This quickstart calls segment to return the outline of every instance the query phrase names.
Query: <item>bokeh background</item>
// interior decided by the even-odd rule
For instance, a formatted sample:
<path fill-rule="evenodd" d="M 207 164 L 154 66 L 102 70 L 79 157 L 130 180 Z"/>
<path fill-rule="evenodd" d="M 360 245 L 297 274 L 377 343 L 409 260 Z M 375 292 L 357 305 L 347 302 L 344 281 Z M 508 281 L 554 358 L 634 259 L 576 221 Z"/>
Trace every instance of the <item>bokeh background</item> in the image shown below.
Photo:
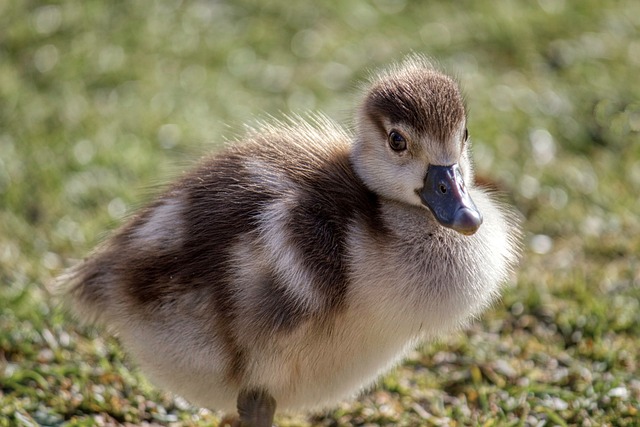
<path fill-rule="evenodd" d="M 24 1 L 0 1 L 0 426 L 86 426 L 103 425 L 216 426 L 221 414 L 196 408 L 150 386 L 109 334 L 81 326 L 58 308 L 46 290 L 53 277 L 85 254 L 160 186 L 227 139 L 243 134 L 243 126 L 270 115 L 319 109 L 349 127 L 360 84 L 370 71 L 414 52 L 429 54 L 458 76 L 467 96 L 476 169 L 482 180 L 501 189 L 522 214 L 526 232 L 521 269 L 499 303 L 467 329 L 421 348 L 370 392 L 323 413 L 279 417 L 282 426 L 469 425 L 496 426 L 640 426 L 640 2 L 633 0 L 506 0 L 488 1 L 330 0 L 325 2 L 236 0 L 186 1 Z"/>

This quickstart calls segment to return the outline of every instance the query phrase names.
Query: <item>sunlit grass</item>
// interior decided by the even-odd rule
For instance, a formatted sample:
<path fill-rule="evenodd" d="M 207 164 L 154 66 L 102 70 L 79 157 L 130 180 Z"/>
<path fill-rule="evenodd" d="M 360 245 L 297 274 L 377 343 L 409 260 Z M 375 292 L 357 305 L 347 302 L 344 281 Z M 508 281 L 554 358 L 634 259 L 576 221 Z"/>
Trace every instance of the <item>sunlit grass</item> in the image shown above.
<path fill-rule="evenodd" d="M 640 3 L 633 1 L 410 2 L 401 0 L 298 2 L 244 0 L 233 2 L 0 2 L 0 426 L 149 424 L 156 425 L 216 425 L 219 414 L 194 408 L 148 385 L 114 340 L 101 331 L 83 329 L 53 303 L 45 288 L 65 266 L 82 257 L 127 215 L 150 198 L 156 188 L 183 170 L 199 156 L 242 133 L 243 123 L 291 111 L 320 110 L 348 126 L 361 80 L 372 70 L 414 51 L 431 55 L 457 75 L 466 92 L 478 176 L 501 189 L 525 217 L 525 255 L 516 282 L 509 286 L 501 303 L 467 330 L 423 347 L 370 393 L 323 414 L 280 417 L 280 425 L 585 425 L 637 425 L 640 407 L 640 90 Z"/>

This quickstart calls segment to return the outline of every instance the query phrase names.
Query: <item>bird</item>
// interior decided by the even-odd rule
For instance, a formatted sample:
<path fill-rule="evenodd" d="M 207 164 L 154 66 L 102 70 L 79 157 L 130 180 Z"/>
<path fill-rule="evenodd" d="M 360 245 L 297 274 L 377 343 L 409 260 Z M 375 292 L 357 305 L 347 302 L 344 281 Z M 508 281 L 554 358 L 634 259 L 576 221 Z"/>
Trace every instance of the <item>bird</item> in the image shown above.
<path fill-rule="evenodd" d="M 319 112 L 267 120 L 251 127 L 225 147 L 202 158 L 133 215 L 104 242 L 60 278 L 62 294 L 81 321 L 101 325 L 116 337 L 151 381 L 196 405 L 229 413 L 236 427 L 271 427 L 277 411 L 310 411 L 327 408 L 374 385 L 377 379 L 399 363 L 418 344 L 462 328 L 494 302 L 519 263 L 520 226 L 516 210 L 491 191 L 475 186 L 465 102 L 458 82 L 429 58 L 415 53 L 371 75 L 362 88 L 352 126 L 346 128 Z"/>

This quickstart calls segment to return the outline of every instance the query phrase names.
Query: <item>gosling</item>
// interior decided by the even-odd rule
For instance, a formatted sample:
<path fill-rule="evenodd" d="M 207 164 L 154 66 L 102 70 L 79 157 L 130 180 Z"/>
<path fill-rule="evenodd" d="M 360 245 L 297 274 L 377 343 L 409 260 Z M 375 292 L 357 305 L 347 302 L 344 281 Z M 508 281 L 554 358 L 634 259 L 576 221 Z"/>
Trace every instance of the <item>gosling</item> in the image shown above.
<path fill-rule="evenodd" d="M 242 140 L 207 158 L 139 212 L 98 249 L 61 279 L 74 309 L 83 321 L 101 323 L 114 333 L 153 382 L 200 406 L 234 413 L 237 427 L 271 427 L 277 405 L 281 410 L 310 410 L 324 408 L 356 394 L 394 366 L 418 343 L 462 326 L 493 302 L 517 263 L 520 232 L 513 212 L 474 184 L 465 106 L 457 83 L 421 56 L 413 56 L 371 78 L 358 108 L 354 135 L 323 116 L 276 121 L 248 131 Z"/>

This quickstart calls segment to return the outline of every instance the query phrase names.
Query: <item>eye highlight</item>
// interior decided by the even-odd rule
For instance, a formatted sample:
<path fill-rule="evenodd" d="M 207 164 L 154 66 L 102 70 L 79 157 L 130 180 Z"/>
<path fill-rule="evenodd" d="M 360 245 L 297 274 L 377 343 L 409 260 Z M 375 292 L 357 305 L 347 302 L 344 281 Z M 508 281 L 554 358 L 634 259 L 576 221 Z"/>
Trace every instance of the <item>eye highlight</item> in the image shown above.
<path fill-rule="evenodd" d="M 388 142 L 391 149 L 397 152 L 403 151 L 407 149 L 407 144 L 406 140 L 398 131 L 392 130 L 389 134 L 388 138 Z"/>

